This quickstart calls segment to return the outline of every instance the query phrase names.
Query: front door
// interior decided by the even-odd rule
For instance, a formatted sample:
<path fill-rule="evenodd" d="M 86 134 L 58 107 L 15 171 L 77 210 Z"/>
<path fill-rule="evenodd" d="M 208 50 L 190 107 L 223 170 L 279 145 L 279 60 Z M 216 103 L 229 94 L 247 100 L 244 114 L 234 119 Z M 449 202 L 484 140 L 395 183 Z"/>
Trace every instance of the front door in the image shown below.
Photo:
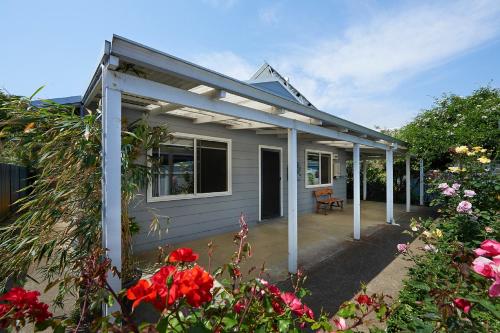
<path fill-rule="evenodd" d="M 281 216 L 281 183 L 280 160 L 280 151 L 276 150 L 263 148 L 261 151 L 261 193 L 260 197 L 261 201 L 261 219 L 267 219 Z"/>

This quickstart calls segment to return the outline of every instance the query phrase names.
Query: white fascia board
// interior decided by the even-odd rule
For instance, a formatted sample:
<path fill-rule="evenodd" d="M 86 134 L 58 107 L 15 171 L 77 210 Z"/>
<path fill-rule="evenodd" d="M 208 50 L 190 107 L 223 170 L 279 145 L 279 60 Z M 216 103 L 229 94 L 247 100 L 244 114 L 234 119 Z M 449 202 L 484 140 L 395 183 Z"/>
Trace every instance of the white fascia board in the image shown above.
<path fill-rule="evenodd" d="M 362 134 L 366 134 L 373 137 L 403 144 L 403 142 L 384 134 L 313 108 L 308 107 L 273 94 L 259 88 L 208 69 L 138 43 L 116 35 L 113 35 L 112 49 L 111 53 L 126 61 L 139 64 L 139 65 L 150 69 L 175 75 L 189 80 L 193 80 L 205 85 L 224 90 L 234 94 L 301 114 L 305 116 L 317 119 L 343 127 Z"/>
<path fill-rule="evenodd" d="M 235 104 L 219 100 L 167 85 L 119 72 L 113 72 L 112 76 L 117 88 L 122 91 L 139 96 L 151 98 L 170 103 L 182 105 L 196 109 L 217 113 L 223 115 L 239 118 L 272 125 L 285 128 L 293 128 L 298 130 L 304 132 L 338 140 L 343 140 L 383 149 L 387 149 L 387 145 L 366 139 L 361 138 L 322 127 L 301 122 L 258 110 Z"/>

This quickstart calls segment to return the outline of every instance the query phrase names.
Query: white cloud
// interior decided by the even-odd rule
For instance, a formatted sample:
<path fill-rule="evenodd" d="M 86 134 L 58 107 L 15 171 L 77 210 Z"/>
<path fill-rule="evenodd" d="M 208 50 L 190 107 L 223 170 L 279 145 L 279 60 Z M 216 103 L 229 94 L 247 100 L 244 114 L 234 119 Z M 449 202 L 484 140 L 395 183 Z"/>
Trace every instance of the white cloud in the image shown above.
<path fill-rule="evenodd" d="M 432 5 L 427 4 L 378 13 L 363 23 L 347 28 L 341 37 L 334 37 L 315 42 L 309 48 L 296 51 L 294 55 L 276 59 L 277 64 L 283 64 L 285 74 L 292 77 L 294 85 L 298 88 L 314 103 L 320 108 L 368 126 L 380 125 L 391 127 L 400 125 L 418 110 L 413 110 L 411 105 L 391 94 L 414 76 L 444 63 L 492 40 L 500 34 L 500 1 L 484 1 L 471 2 L 450 2 L 446 4 Z M 310 80 L 317 82 L 311 85 Z"/>
<path fill-rule="evenodd" d="M 427 3 L 400 7 L 382 11 L 370 11 L 371 16 L 350 26 L 340 34 L 335 35 L 325 32 L 324 37 L 307 45 L 302 44 L 295 49 L 276 50 L 276 56 L 269 62 L 284 75 L 290 77 L 292 83 L 314 104 L 321 109 L 370 127 L 377 125 L 388 127 L 399 126 L 416 113 L 415 106 L 398 97 L 395 91 L 415 76 L 445 63 L 493 40 L 500 35 L 500 1 L 492 0 L 480 1 L 452 1 L 445 3 Z M 232 53 L 223 52 L 205 56 L 204 63 L 215 69 L 238 78 L 248 78 L 255 68 L 242 58 Z M 272 14 L 265 14 L 263 19 L 273 19 Z"/>
<path fill-rule="evenodd" d="M 222 52 L 214 52 L 200 55 L 195 58 L 195 62 L 210 69 L 221 73 L 240 80 L 247 80 L 256 72 L 257 68 L 256 66 L 252 65 L 245 59 L 229 51 L 224 51 Z"/>
<path fill-rule="evenodd" d="M 409 7 L 397 12 L 382 13 L 365 24 L 348 28 L 341 38 L 327 39 L 316 44 L 311 50 L 308 57 L 300 56 L 302 69 L 319 79 L 337 83 L 347 81 L 357 88 L 372 90 L 390 89 L 414 74 L 424 71 L 488 41 L 499 33 L 500 27 L 500 1 L 477 1 L 475 2 L 453 2 L 446 5 L 423 5 L 419 7 Z"/>

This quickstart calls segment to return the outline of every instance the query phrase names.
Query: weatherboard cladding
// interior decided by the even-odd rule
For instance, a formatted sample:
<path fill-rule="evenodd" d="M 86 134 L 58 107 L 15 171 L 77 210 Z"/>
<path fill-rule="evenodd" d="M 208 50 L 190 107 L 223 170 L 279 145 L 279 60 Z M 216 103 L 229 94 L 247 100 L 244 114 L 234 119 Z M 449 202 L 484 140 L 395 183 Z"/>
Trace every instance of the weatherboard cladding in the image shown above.
<path fill-rule="evenodd" d="M 239 227 L 238 220 L 239 215 L 243 212 L 251 225 L 257 223 L 258 215 L 259 186 L 258 177 L 258 145 L 265 145 L 283 147 L 283 213 L 287 215 L 287 183 L 286 179 L 287 171 L 287 140 L 270 135 L 257 135 L 254 131 L 244 130 L 230 130 L 219 124 L 194 124 L 188 119 L 163 115 L 149 117 L 150 123 L 156 125 L 166 125 L 171 132 L 179 132 L 232 139 L 232 195 L 225 196 L 157 202 L 147 202 L 145 188 L 136 202 L 130 205 L 130 215 L 135 217 L 140 226 L 140 233 L 134 236 L 134 251 L 154 249 L 167 243 L 176 243 L 234 230 Z M 314 211 L 314 199 L 312 195 L 313 189 L 306 189 L 304 185 L 305 167 L 304 163 L 305 149 L 313 149 L 325 151 L 330 151 L 339 155 L 339 160 L 345 168 L 346 153 L 333 147 L 329 148 L 322 145 L 299 142 L 298 154 L 299 166 L 298 189 L 298 213 L 309 213 Z M 171 220 L 167 233 L 160 240 L 157 235 L 148 235 L 152 209 L 156 214 L 169 216 Z M 334 180 L 334 191 L 338 197 L 346 198 L 346 181 L 344 176 Z M 140 111 L 124 110 L 124 117 L 130 122 L 142 116 Z"/>

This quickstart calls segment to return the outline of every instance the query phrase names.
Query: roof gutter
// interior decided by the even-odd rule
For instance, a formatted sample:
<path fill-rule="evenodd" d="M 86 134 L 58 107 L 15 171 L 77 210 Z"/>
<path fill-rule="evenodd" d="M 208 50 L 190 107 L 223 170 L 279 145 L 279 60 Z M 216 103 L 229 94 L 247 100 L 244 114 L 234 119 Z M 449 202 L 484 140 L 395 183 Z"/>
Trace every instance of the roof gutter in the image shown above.
<path fill-rule="evenodd" d="M 104 49 L 103 53 L 97 65 L 97 67 L 92 76 L 85 92 L 82 97 L 82 103 L 81 101 L 83 107 L 87 106 L 95 96 L 97 92 L 96 91 L 98 85 L 101 79 L 102 73 L 102 65 L 106 63 L 106 62 L 109 57 L 111 50 L 111 42 L 105 41 Z"/>

